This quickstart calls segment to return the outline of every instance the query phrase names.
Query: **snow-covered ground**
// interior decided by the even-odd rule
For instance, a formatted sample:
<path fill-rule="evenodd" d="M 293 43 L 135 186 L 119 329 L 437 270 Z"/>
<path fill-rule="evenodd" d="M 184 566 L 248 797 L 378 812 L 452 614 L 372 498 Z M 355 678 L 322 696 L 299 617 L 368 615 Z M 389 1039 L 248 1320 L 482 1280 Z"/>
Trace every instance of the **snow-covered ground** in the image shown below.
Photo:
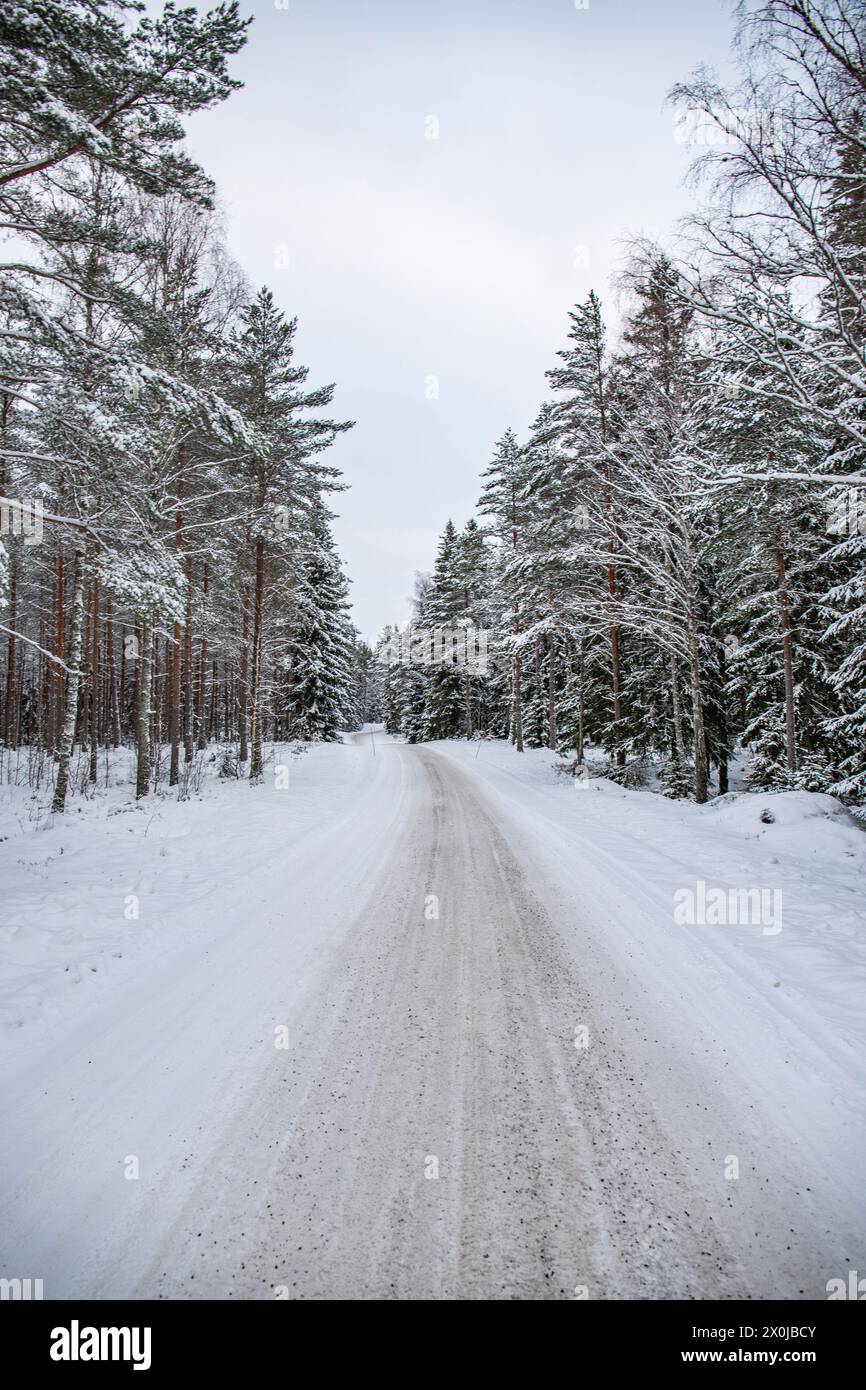
<path fill-rule="evenodd" d="M 354 744 L 307 747 L 287 743 L 269 748 L 264 784 L 252 789 L 245 780 L 219 778 L 216 760 L 205 762 L 200 792 L 181 802 L 174 791 L 137 803 L 131 799 L 134 771 L 129 753 L 115 754 L 89 799 L 71 798 L 68 815 L 50 816 L 50 792 L 32 797 L 26 787 L 0 786 L 0 836 L 4 905 L 0 921 L 0 1020 L 6 1049 L 14 1049 L 35 1030 L 90 1009 L 99 994 L 120 988 L 151 960 L 169 956 L 185 945 L 207 944 L 259 897 L 278 911 L 292 890 L 291 869 L 305 854 L 332 840 L 336 854 L 351 836 L 360 805 L 381 788 L 378 764 Z"/>
<path fill-rule="evenodd" d="M 601 777 L 583 782 L 556 774 L 557 758 L 545 750 L 527 750 L 521 758 L 504 742 L 470 745 L 454 741 L 429 745 L 481 778 L 500 815 L 511 817 L 553 869 L 563 872 L 592 912 L 607 918 L 628 951 L 641 950 L 658 965 L 673 992 L 693 993 L 700 1015 L 731 1024 L 732 1041 L 745 1040 L 746 1013 L 761 1033 L 792 1024 L 815 1057 L 826 1052 L 857 1087 L 866 1083 L 866 834 L 832 796 L 802 792 L 728 795 L 701 807 L 642 791 L 626 790 Z M 712 890 L 751 890 L 757 910 L 739 913 L 740 921 L 713 923 L 708 899 Z M 703 882 L 706 921 L 689 923 L 687 893 L 699 902 Z M 778 1073 L 768 1074 L 769 1057 L 760 1068 L 771 1094 L 784 1081 Z"/>
<path fill-rule="evenodd" d="M 207 776 L 197 797 L 130 806 L 123 760 L 96 795 L 56 820 L 37 812 L 22 789 L 4 789 L 0 835 L 4 898 L 0 936 L 0 1013 L 4 1050 L 0 1276 L 44 1278 L 46 1296 L 575 1297 L 694 1296 L 825 1297 L 826 1281 L 866 1267 L 866 1069 L 864 885 L 866 839 L 829 798 L 798 793 L 735 797 L 700 808 L 596 781 L 583 788 L 555 773 L 553 754 L 455 742 L 409 748 L 370 732 L 340 745 L 275 749 L 262 787 Z M 764 890 L 761 921 L 691 921 L 719 888 L 741 914 L 745 900 L 726 891 Z"/>

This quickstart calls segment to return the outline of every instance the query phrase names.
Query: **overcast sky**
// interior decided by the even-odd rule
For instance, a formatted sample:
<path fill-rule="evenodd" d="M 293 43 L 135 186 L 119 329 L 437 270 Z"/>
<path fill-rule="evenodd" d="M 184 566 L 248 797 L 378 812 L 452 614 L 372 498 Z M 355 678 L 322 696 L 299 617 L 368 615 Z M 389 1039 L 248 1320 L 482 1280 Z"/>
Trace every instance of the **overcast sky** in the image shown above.
<path fill-rule="evenodd" d="M 693 199 L 682 185 L 690 154 L 677 140 L 665 93 L 699 63 L 724 64 L 732 27 L 729 7 L 718 0 L 590 0 L 587 10 L 565 0 L 256 0 L 240 7 L 255 16 L 248 45 L 232 69 L 247 85 L 226 103 L 190 122 L 190 146 L 220 188 L 230 248 L 255 286 L 267 282 L 283 310 L 299 317 L 298 358 L 310 368 L 310 383 L 337 382 L 334 415 L 358 422 L 330 451 L 351 489 L 333 499 L 336 535 L 352 584 L 355 623 L 369 641 L 386 622 L 406 620 L 415 570 L 431 568 L 438 536 L 448 517 L 464 525 L 478 498 L 478 478 L 506 426 L 523 434 L 545 396 L 544 373 L 565 341 L 568 309 L 594 286 L 615 316 L 608 289 L 630 234 L 666 236 Z"/>

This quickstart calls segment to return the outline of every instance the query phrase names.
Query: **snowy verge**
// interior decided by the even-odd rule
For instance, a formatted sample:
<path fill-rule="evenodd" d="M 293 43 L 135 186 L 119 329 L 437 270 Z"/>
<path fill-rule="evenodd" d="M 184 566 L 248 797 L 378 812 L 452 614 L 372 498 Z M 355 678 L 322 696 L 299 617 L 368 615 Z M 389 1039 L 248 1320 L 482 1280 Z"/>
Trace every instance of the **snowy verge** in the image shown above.
<path fill-rule="evenodd" d="M 288 896 L 293 866 L 309 844 L 357 817 L 378 784 L 379 767 L 370 747 L 348 740 L 336 744 L 269 746 L 263 783 L 253 788 L 245 779 L 220 779 L 217 761 L 206 757 L 200 792 L 183 801 L 167 789 L 138 803 L 130 800 L 131 755 L 123 749 L 113 756 L 97 787 L 86 798 L 75 795 L 62 816 L 50 815 L 50 792 L 34 795 L 25 785 L 0 787 L 0 873 L 4 887 L 0 932 L 0 1025 L 7 1050 L 18 1038 L 95 1005 L 100 997 L 138 976 L 143 968 L 207 934 L 220 934 L 247 918 L 251 895 Z"/>
<path fill-rule="evenodd" d="M 539 878 L 558 877 L 561 888 L 585 917 L 604 923 L 616 966 L 628 961 L 639 978 L 693 1024 L 695 1039 L 708 1032 L 772 1110 L 790 1110 L 793 1100 L 836 1142 L 866 1130 L 866 835 L 831 796 L 801 792 L 728 795 L 701 807 L 619 787 L 605 778 L 582 784 L 557 772 L 558 757 L 547 749 L 516 753 L 509 743 L 444 741 L 426 745 L 464 768 L 500 819 L 546 871 Z M 571 945 L 578 961 L 586 954 L 579 935 Z M 849 1170 L 862 1167 L 861 1147 L 852 1156 Z"/>

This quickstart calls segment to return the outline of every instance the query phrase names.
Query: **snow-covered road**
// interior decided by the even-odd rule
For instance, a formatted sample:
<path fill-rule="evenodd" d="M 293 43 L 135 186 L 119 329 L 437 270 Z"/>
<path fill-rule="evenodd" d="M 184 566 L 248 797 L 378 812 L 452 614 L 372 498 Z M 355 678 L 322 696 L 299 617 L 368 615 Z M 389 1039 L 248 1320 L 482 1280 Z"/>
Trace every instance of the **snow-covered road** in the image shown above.
<path fill-rule="evenodd" d="M 826 1281 L 863 1261 L 863 1211 L 846 1146 L 863 1133 L 842 1123 L 845 1062 L 820 1045 L 805 1060 L 782 1024 L 749 1063 L 753 1030 L 726 1037 L 715 1012 L 665 972 L 663 957 L 630 944 L 593 896 L 589 867 L 563 843 L 544 854 L 495 783 L 438 750 L 383 742 L 323 818 L 214 884 L 208 929 L 156 958 L 69 1023 L 51 1023 L 12 1060 L 4 1113 L 0 1273 L 45 1279 L 45 1296 L 383 1298 L 825 1297 Z M 797 1068 L 825 1082 L 821 1111 L 798 1104 Z M 727 989 L 722 965 L 710 990 Z"/>

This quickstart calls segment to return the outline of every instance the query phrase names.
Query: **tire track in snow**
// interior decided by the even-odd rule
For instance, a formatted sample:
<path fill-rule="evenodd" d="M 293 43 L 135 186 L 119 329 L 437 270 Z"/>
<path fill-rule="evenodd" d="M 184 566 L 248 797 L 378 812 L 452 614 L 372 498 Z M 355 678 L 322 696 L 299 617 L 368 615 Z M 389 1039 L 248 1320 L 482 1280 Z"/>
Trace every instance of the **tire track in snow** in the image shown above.
<path fill-rule="evenodd" d="M 617 1051 L 610 1020 L 597 1017 L 559 934 L 496 825 L 464 774 L 424 749 L 388 747 L 383 756 L 401 760 L 408 808 L 400 833 L 345 937 L 345 944 L 301 1024 L 295 1085 L 279 1095 L 286 1117 L 285 1138 L 254 1222 L 243 1218 L 252 1240 L 226 1230 L 215 1203 L 213 1227 L 220 1245 L 235 1247 L 232 1295 L 270 1297 L 280 1285 L 296 1298 L 564 1298 L 585 1284 L 591 1297 L 710 1295 L 733 1292 L 740 1277 L 738 1257 L 708 1221 L 699 1221 L 701 1202 L 688 1171 L 642 1098 L 639 1078 Z M 591 1046 L 581 1053 L 573 1047 L 575 1024 L 589 1027 Z M 425 920 L 424 901 L 431 892 L 441 900 L 439 920 Z M 439 1178 L 424 1176 L 431 1159 L 438 1161 Z"/>

